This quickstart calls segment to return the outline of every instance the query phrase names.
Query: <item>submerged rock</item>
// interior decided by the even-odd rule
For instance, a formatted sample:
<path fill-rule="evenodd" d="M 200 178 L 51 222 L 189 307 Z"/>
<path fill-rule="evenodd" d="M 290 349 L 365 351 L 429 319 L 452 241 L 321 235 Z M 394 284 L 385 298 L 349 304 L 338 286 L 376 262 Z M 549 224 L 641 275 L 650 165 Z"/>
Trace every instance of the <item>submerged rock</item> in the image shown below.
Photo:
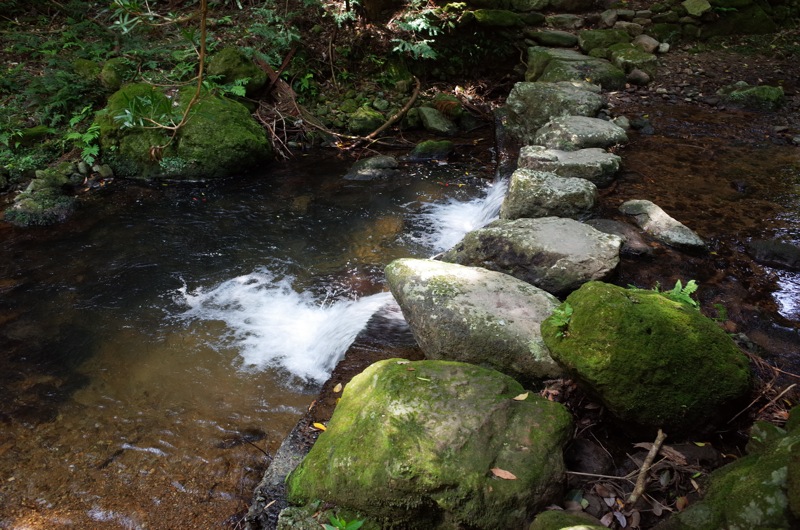
<path fill-rule="evenodd" d="M 707 248 L 706 243 L 693 231 L 667 214 L 659 207 L 650 201 L 644 200 L 631 200 L 624 203 L 619 207 L 622 213 L 632 216 L 636 222 L 643 230 L 657 239 L 671 246 L 689 250 L 703 250 Z"/>
<path fill-rule="evenodd" d="M 750 108 L 769 110 L 778 110 L 784 103 L 784 92 L 782 87 L 765 85 L 751 86 L 744 82 L 739 82 L 722 88 L 717 92 L 726 102 Z"/>
<path fill-rule="evenodd" d="M 772 240 L 754 240 L 747 243 L 746 247 L 748 252 L 754 259 L 760 263 L 792 271 L 800 271 L 800 247 L 789 243 Z"/>
<path fill-rule="evenodd" d="M 419 162 L 433 160 L 446 160 L 449 155 L 454 151 L 455 145 L 450 140 L 426 140 L 417 144 L 408 156 L 408 161 Z"/>
<path fill-rule="evenodd" d="M 706 427 L 726 417 L 725 409 L 748 395 L 750 388 L 749 361 L 723 329 L 689 305 L 669 299 L 663 294 L 647 290 L 631 290 L 600 282 L 589 282 L 570 295 L 558 310 L 542 324 L 542 334 L 556 361 L 568 371 L 585 390 L 598 397 L 613 415 L 623 421 L 653 428 L 664 428 L 668 433 Z"/>
<path fill-rule="evenodd" d="M 394 177 L 400 174 L 398 161 L 394 157 L 386 155 L 378 155 L 376 156 L 367 158 L 360 160 L 353 164 L 348 172 L 343 178 L 346 180 L 354 180 L 365 181 L 377 179 Z"/>
<path fill-rule="evenodd" d="M 559 303 L 555 297 L 531 285 L 505 274 L 480 268 L 470 267 L 430 260 L 402 259 L 392 262 L 386 269 L 387 281 L 418 343 L 428 358 L 462 361 L 489 367 L 507 374 L 531 380 L 557 376 L 560 372 L 541 341 L 539 326 Z"/>
<path fill-rule="evenodd" d="M 437 361 L 408 362 L 397 358 L 377 362 L 348 382 L 325 432 L 321 433 L 307 457 L 286 480 L 289 501 L 298 505 L 320 500 L 359 511 L 383 527 L 399 527 L 411 529 L 520 528 L 530 515 L 561 498 L 564 476 L 562 451 L 571 431 L 571 417 L 563 406 L 531 394 L 518 400 L 526 391 L 515 380 L 498 372 L 465 363 Z"/>
<path fill-rule="evenodd" d="M 588 281 L 608 278 L 619 263 L 619 250 L 622 240 L 617 236 L 602 233 L 587 225 L 571 219 L 547 217 L 538 219 L 497 220 L 478 230 L 468 233 L 461 242 L 443 255 L 444 261 L 487 268 L 508 274 L 557 295 L 568 293 Z"/>
<path fill-rule="evenodd" d="M 553 216 L 579 219 L 586 216 L 594 209 L 598 194 L 596 186 L 585 179 L 559 176 L 554 173 L 524 169 L 518 169 L 511 176 L 508 191 L 500 211 L 500 218 L 505 219 L 532 218 Z"/>

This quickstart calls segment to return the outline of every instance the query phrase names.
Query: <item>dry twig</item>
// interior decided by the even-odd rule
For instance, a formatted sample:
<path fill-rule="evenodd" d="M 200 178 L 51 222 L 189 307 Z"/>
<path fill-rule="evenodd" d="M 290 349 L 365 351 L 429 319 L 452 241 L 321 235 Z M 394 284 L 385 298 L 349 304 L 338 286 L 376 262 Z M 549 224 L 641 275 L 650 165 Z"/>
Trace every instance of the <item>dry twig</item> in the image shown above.
<path fill-rule="evenodd" d="M 629 497 L 627 503 L 626 503 L 628 507 L 633 507 L 634 505 L 645 491 L 647 474 L 667 435 L 659 428 L 657 436 L 640 469 L 636 484 L 633 491 Z"/>

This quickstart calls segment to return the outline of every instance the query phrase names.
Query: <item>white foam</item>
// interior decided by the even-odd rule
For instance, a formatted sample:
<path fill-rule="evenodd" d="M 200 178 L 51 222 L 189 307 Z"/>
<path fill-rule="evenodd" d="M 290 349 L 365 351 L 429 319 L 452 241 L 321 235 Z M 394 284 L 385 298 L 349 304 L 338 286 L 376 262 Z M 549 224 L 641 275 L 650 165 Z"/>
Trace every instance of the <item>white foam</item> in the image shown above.
<path fill-rule="evenodd" d="M 200 290 L 190 293 L 183 289 L 181 293 L 190 309 L 183 315 L 189 319 L 224 322 L 230 332 L 226 342 L 238 348 L 243 368 L 258 369 L 281 367 L 300 378 L 320 382 L 324 381 L 375 312 L 392 300 L 391 293 L 381 293 L 355 300 L 317 300 L 311 293 L 294 291 L 291 277 L 277 278 L 267 270 L 262 269 L 252 273 L 231 279 L 208 291 Z"/>
<path fill-rule="evenodd" d="M 443 202 L 429 204 L 424 206 L 422 212 L 417 217 L 422 221 L 424 233 L 421 238 L 424 245 L 434 253 L 447 250 L 459 242 L 469 232 L 485 226 L 497 217 L 508 186 L 506 179 L 493 184 L 488 188 L 485 196 L 466 201 L 461 201 L 451 198 Z"/>

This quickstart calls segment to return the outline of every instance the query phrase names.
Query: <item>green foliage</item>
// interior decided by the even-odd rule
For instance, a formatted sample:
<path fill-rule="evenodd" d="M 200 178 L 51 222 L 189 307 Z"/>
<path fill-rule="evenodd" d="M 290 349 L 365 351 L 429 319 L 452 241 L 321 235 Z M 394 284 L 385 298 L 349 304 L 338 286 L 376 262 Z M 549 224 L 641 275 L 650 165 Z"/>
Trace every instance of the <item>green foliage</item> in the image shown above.
<path fill-rule="evenodd" d="M 408 54 L 414 59 L 436 59 L 439 55 L 431 46 L 438 36 L 455 27 L 455 19 L 458 15 L 436 8 L 431 8 L 425 0 L 412 0 L 403 15 L 394 22 L 395 26 L 407 35 L 407 38 L 396 38 L 391 40 L 395 45 L 393 51 L 403 54 Z"/>
<path fill-rule="evenodd" d="M 99 153 L 99 145 L 97 145 L 97 141 L 100 135 L 100 126 L 94 123 L 82 131 L 75 129 L 78 125 L 91 115 L 92 111 L 92 106 L 90 105 L 85 107 L 69 121 L 69 125 L 73 130 L 67 133 L 63 139 L 73 142 L 74 146 L 81 150 L 81 157 L 83 161 L 89 165 L 93 165 Z"/>
<path fill-rule="evenodd" d="M 681 280 L 677 280 L 675 285 L 670 291 L 661 291 L 661 287 L 659 283 L 656 283 L 652 290 L 669 299 L 689 306 L 694 308 L 698 308 L 698 302 L 690 296 L 697 291 L 699 286 L 695 280 L 689 280 L 684 287 Z M 629 289 L 633 291 L 640 291 L 642 290 L 630 285 Z"/>
<path fill-rule="evenodd" d="M 358 530 L 364 524 L 365 520 L 353 520 L 348 522 L 346 519 L 337 517 L 331 513 L 329 520 L 331 524 L 324 524 L 323 527 L 326 530 Z"/>
<path fill-rule="evenodd" d="M 254 22 L 247 28 L 247 34 L 256 45 L 244 49 L 273 65 L 280 65 L 284 57 L 294 45 L 300 42 L 302 36 L 292 22 L 297 13 L 286 10 L 282 13 L 277 9 L 273 1 L 269 0 L 261 7 L 252 10 Z"/>
<path fill-rule="evenodd" d="M 169 100 L 158 94 L 152 94 L 138 95 L 133 97 L 123 94 L 123 107 L 117 115 L 113 116 L 114 120 L 120 123 L 120 128 L 124 129 L 131 128 L 160 128 L 160 124 L 173 124 L 180 120 L 182 113 L 172 107 Z"/>
<path fill-rule="evenodd" d="M 559 329 L 556 336 L 560 338 L 565 336 L 573 313 L 573 307 L 568 303 L 566 302 L 555 309 L 550 318 L 554 326 Z"/>

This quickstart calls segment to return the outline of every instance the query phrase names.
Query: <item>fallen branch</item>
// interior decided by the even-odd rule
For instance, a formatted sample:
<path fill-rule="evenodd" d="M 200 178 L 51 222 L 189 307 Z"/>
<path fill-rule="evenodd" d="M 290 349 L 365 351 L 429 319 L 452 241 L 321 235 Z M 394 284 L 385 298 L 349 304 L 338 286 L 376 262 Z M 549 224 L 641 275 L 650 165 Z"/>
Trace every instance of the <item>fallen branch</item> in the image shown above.
<path fill-rule="evenodd" d="M 414 77 L 415 87 L 411 97 L 407 103 L 396 113 L 392 116 L 380 127 L 365 137 L 361 138 L 348 148 L 350 150 L 357 148 L 365 142 L 369 142 L 373 140 L 381 133 L 402 118 L 411 108 L 415 102 L 419 94 L 421 88 L 421 84 L 418 78 Z"/>
<path fill-rule="evenodd" d="M 632 508 L 645 491 L 647 474 L 667 435 L 659 428 L 657 436 L 640 469 L 634 489 L 628 499 L 626 505 Z"/>

